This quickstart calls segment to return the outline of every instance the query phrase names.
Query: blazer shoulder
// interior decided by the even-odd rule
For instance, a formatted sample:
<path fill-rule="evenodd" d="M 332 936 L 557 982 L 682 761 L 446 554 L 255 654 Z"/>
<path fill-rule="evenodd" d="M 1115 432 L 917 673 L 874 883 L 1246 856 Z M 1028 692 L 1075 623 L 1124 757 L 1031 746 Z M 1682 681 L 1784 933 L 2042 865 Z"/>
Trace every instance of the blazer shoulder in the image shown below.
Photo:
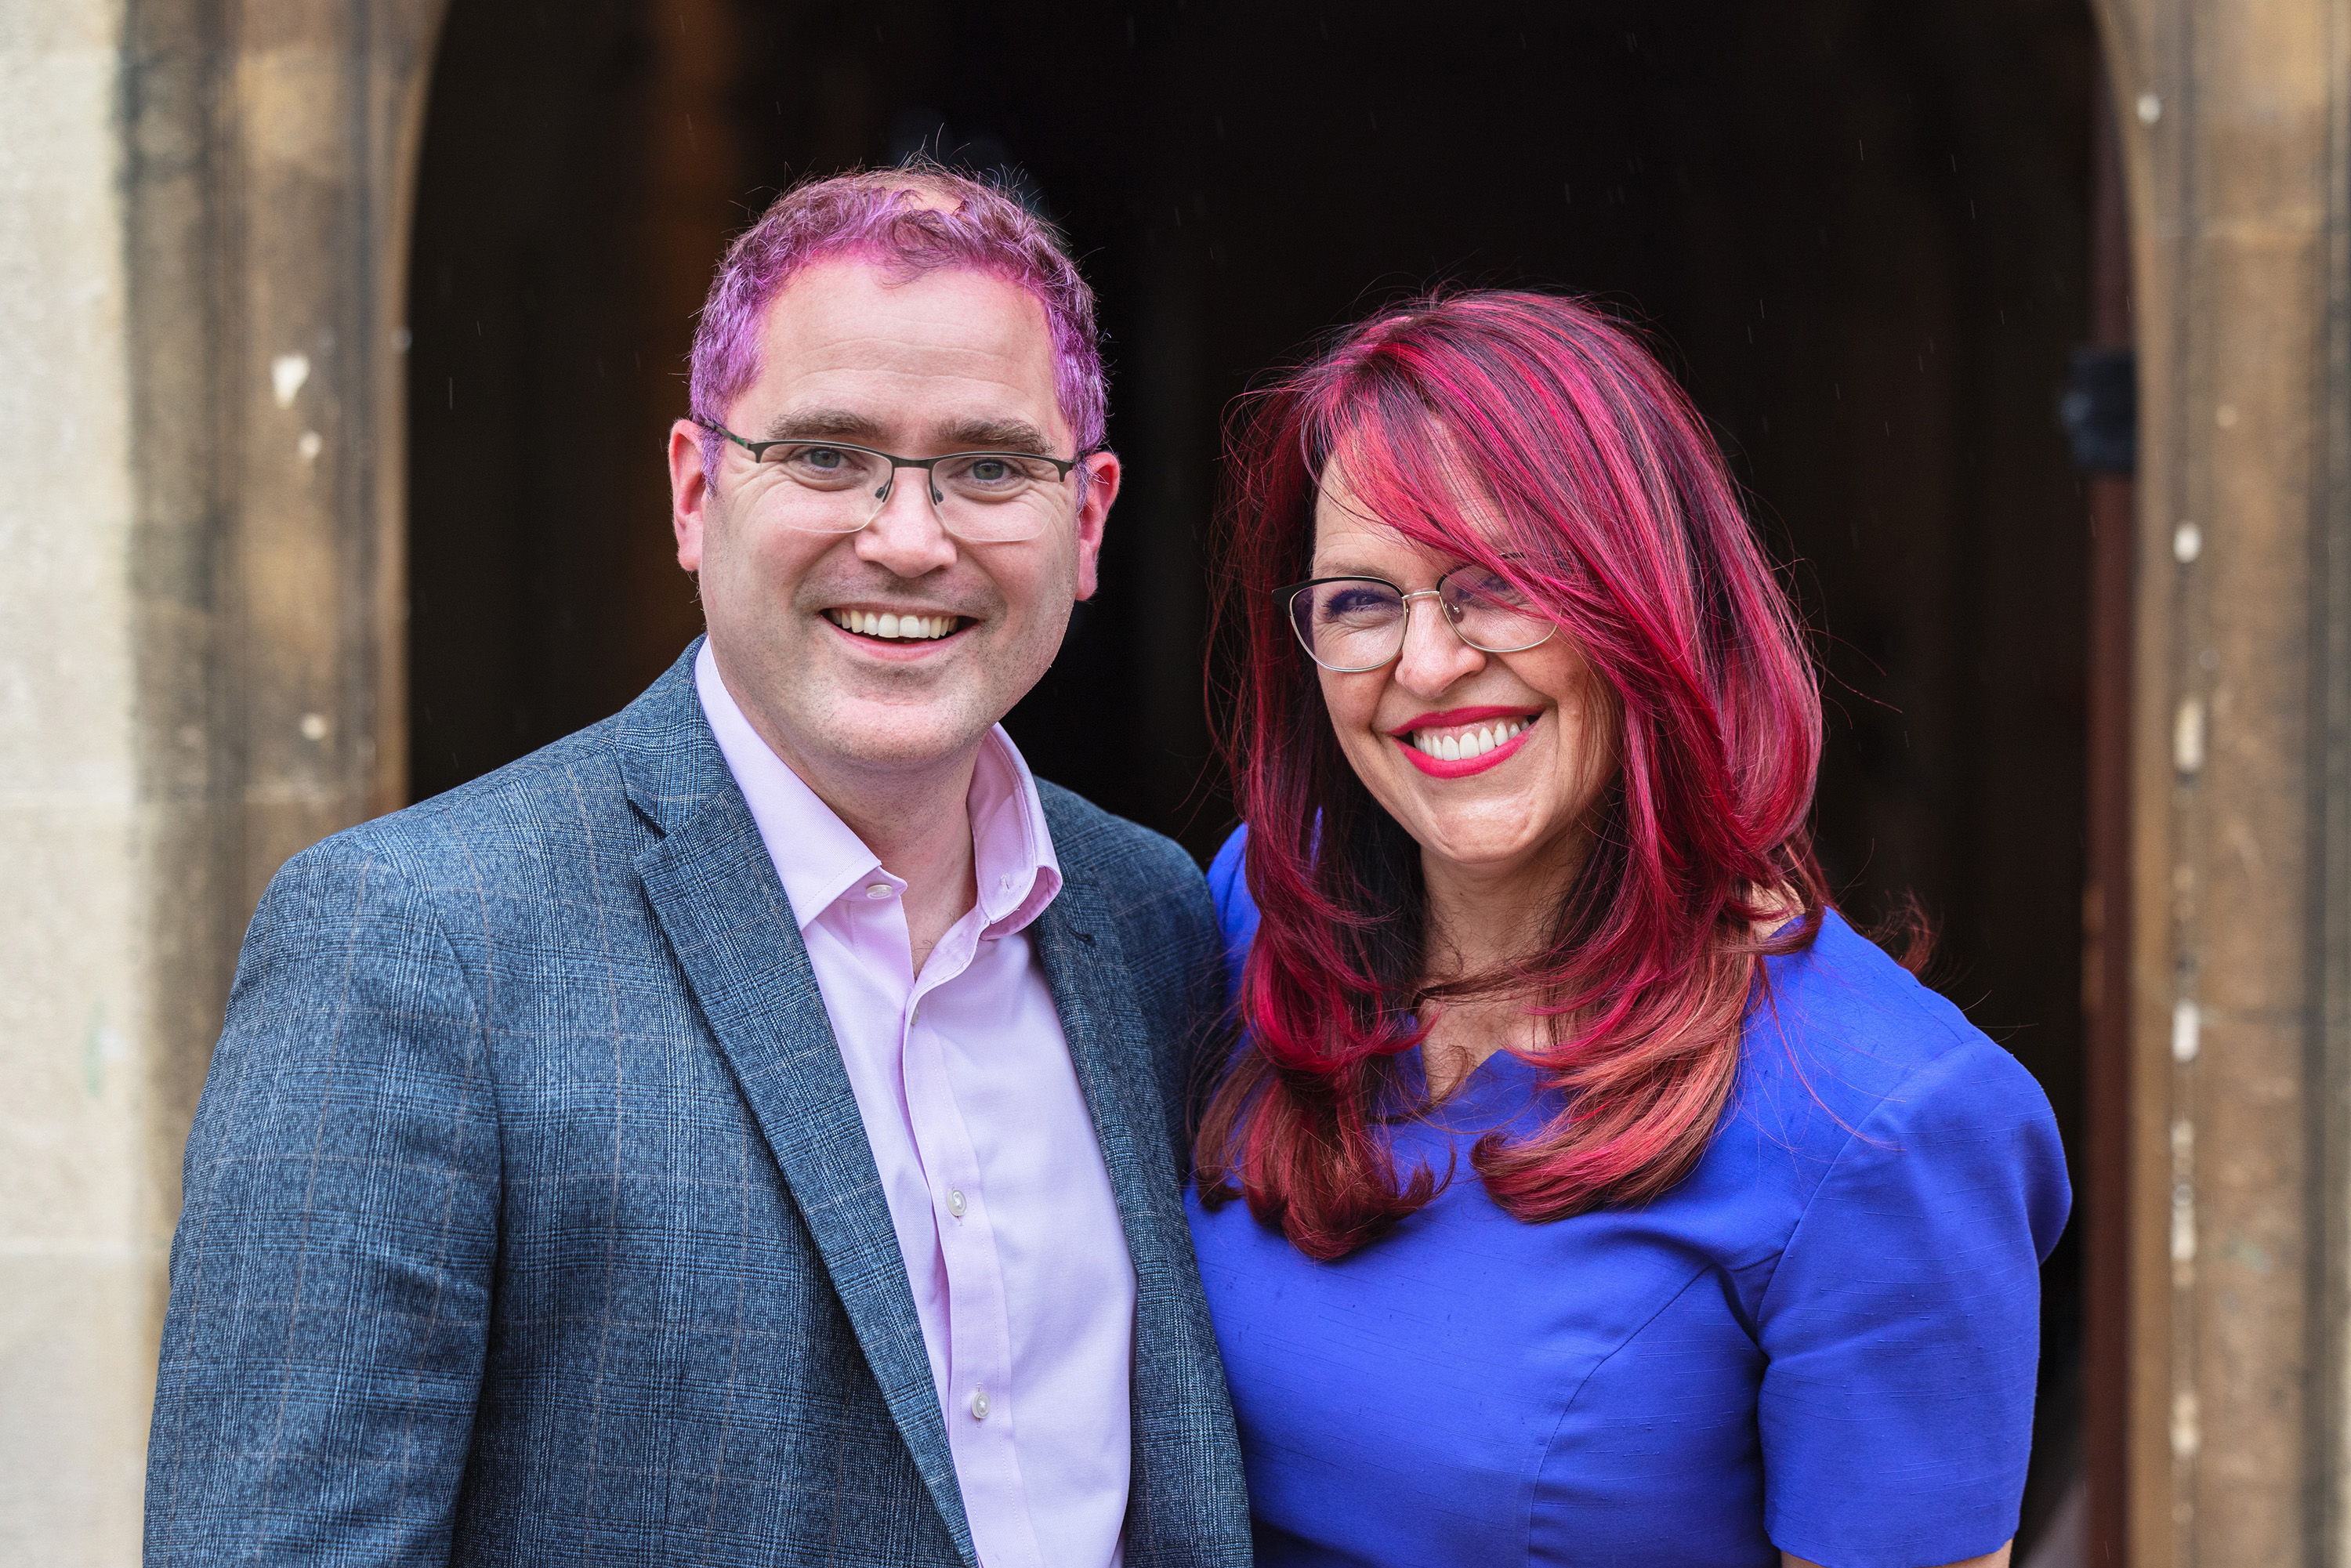
<path fill-rule="evenodd" d="M 1052 837 L 1054 852 L 1066 877 L 1112 887 L 1125 885 L 1140 890 L 1157 888 L 1191 892 L 1195 885 L 1205 890 L 1205 876 L 1190 854 L 1168 837 L 1104 810 L 1071 791 L 1040 779 L 1038 787 Z"/>
<path fill-rule="evenodd" d="M 577 841 L 584 826 L 590 831 L 621 825 L 616 818 L 632 818 L 611 739 L 617 718 L 607 718 L 451 789 L 329 836 L 291 857 L 278 873 L 317 873 L 371 864 L 421 874 L 427 879 L 451 858 L 493 852 L 502 859 L 515 852 L 549 852 Z"/>

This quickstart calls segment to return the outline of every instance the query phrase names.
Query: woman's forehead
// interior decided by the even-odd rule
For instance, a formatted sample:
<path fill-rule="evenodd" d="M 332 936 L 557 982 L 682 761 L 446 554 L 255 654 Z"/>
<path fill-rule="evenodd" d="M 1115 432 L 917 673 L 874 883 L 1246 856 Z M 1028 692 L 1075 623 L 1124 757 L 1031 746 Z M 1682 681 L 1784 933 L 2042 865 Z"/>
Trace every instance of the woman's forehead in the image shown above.
<path fill-rule="evenodd" d="M 1475 535 L 1490 549 L 1507 550 L 1505 521 L 1492 500 L 1458 464 L 1431 465 L 1410 484 L 1384 464 L 1367 468 L 1360 450 L 1351 442 L 1336 448 L 1322 468 L 1313 511 L 1313 553 L 1318 565 L 1336 551 L 1353 556 L 1377 555 L 1405 562 L 1458 561 Z M 1390 518 L 1393 512 L 1447 536 L 1444 541 L 1425 543 L 1409 536 Z M 1442 488 L 1439 495 L 1423 495 L 1432 482 Z M 1359 489 L 1356 475 L 1364 476 Z"/>

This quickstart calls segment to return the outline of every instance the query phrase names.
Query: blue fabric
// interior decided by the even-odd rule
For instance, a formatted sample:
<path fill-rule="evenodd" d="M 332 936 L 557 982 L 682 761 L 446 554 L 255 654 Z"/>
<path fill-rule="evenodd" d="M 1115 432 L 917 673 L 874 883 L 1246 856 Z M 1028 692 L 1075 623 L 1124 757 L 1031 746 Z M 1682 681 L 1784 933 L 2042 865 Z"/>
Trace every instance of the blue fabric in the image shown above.
<path fill-rule="evenodd" d="M 973 1555 L 915 1309 L 862 1125 L 781 885 L 693 694 L 692 650 L 624 713 L 452 793 L 326 841 L 287 863 L 252 923 L 188 1148 L 150 1451 L 145 1540 L 150 1564 L 966 1564 Z M 1198 871 L 1176 845 L 1041 785 L 1065 886 L 1032 929 L 1102 1145 L 1138 1278 L 1128 1563 L 1245 1565 L 1249 1543 L 1233 1427 L 1181 1209 L 1182 1103 L 1197 1018 L 1216 1009 L 1217 934 Z"/>
<path fill-rule="evenodd" d="M 2071 1201 L 2058 1137 L 2044 1095 L 2011 1056 L 1832 914 L 1809 953 L 1770 961 L 1771 1001 L 1749 1024 L 1734 1096 L 1709 1149 L 1689 1178 L 1655 1203 L 1528 1226 L 1499 1211 L 1468 1167 L 1470 1145 L 1486 1128 L 1529 1128 L 1547 1109 L 1540 1076 L 1507 1052 L 1489 1060 L 1429 1122 L 1396 1131 L 1399 1163 L 1459 1172 L 1436 1200 L 1384 1238 L 1333 1264 L 1310 1261 L 1234 1203 L 1211 1215 L 1191 1199 L 1194 1237 L 1238 1418 L 1262 1565 L 1579 1563 L 1776 1568 L 1781 1549 L 1834 1568 L 1917 1568 L 1991 1552 L 2014 1534 L 2026 1464 L 2037 1358 L 2038 1267 L 2056 1240 Z M 1256 926 L 1236 834 L 1210 871 L 1228 952 L 1243 953 Z"/>

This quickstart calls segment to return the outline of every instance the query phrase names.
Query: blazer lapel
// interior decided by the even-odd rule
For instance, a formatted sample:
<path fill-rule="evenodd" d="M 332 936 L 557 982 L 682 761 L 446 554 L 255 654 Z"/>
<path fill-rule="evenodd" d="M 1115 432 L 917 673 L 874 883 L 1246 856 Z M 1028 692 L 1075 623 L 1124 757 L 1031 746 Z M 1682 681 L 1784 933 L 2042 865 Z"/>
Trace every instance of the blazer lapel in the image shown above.
<path fill-rule="evenodd" d="M 622 716 L 619 748 L 632 802 L 664 835 L 634 861 L 652 907 L 795 1199 L 893 1416 L 967 1565 L 977 1563 L 919 1319 L 870 1145 L 794 915 L 747 807 L 702 715 L 693 685 L 691 647 L 668 675 Z"/>
<path fill-rule="evenodd" d="M 1155 1286 L 1181 1285 L 1190 1247 L 1174 1159 L 1165 1144 L 1167 1122 L 1158 1104 L 1152 1053 L 1134 1005 L 1115 922 L 1110 918 L 1098 886 L 1071 879 L 1030 927 L 1092 1121 L 1138 1278 L 1138 1354 L 1153 1332 L 1149 1315 L 1167 1294 Z"/>

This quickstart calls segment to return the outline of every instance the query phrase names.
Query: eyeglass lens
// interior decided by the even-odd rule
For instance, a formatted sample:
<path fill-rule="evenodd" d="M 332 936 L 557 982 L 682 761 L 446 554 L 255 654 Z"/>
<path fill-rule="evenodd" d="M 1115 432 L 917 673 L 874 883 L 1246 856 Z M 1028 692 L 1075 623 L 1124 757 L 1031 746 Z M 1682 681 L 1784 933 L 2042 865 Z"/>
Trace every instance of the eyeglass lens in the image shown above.
<path fill-rule="evenodd" d="M 1395 586 L 1376 579 L 1347 578 L 1313 583 L 1299 591 L 1290 601 L 1291 623 L 1303 647 L 1317 663 L 1336 672 L 1350 673 L 1378 668 L 1401 653 L 1409 620 L 1407 601 Z M 1449 572 L 1437 587 L 1445 620 L 1464 643 L 1484 653 L 1520 652 L 1546 641 L 1555 629 L 1507 580 L 1476 568 Z"/>
<path fill-rule="evenodd" d="M 815 443 L 787 443 L 768 447 L 760 458 L 763 466 L 778 470 L 790 484 L 776 487 L 767 503 L 782 508 L 784 525 L 799 531 L 850 534 L 866 527 L 888 502 L 894 483 L 925 486 L 944 527 L 955 536 L 971 542 L 1010 542 L 1035 538 L 1045 530 L 1062 493 L 1061 469 L 1038 456 L 1015 453 L 982 452 L 951 455 L 927 467 L 895 469 L 883 454 L 850 446 Z"/>

